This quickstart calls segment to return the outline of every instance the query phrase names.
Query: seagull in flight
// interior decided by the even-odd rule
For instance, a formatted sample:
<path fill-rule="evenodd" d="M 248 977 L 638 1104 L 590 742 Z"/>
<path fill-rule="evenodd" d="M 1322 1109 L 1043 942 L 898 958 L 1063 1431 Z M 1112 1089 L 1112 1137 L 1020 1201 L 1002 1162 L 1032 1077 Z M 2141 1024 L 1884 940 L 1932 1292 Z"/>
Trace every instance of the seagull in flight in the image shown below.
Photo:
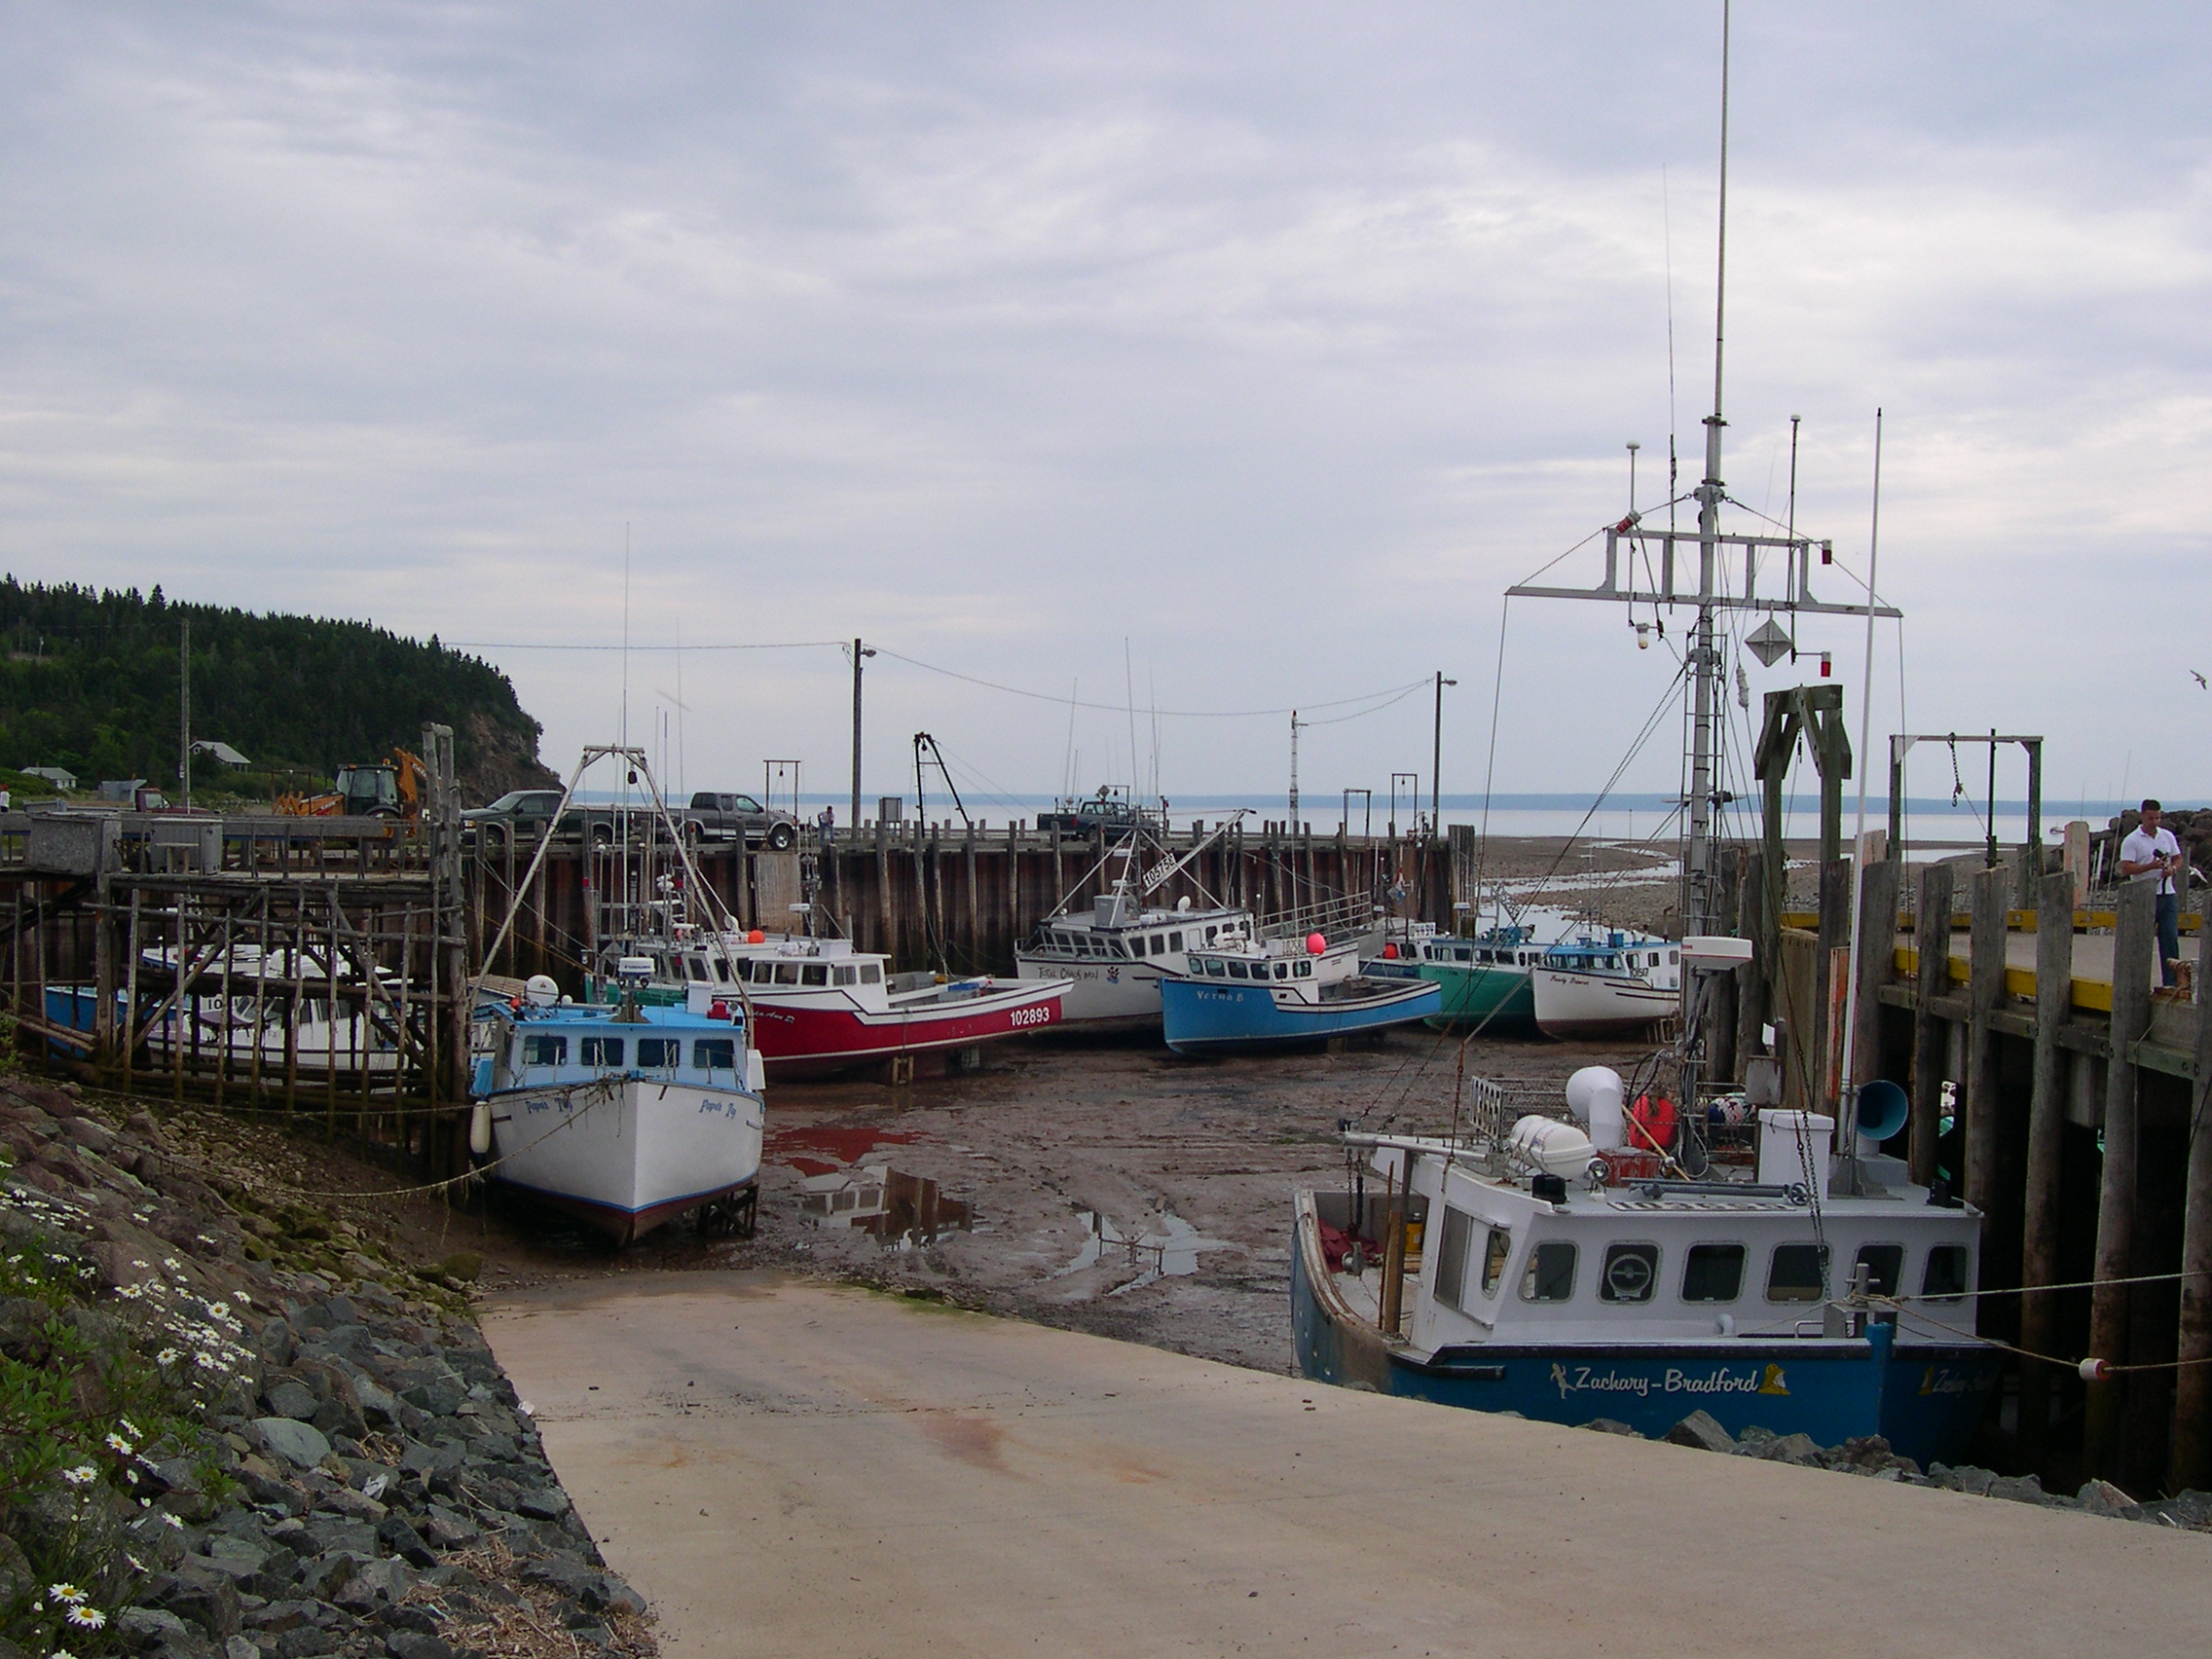
<path fill-rule="evenodd" d="M 2208 682 L 2206 675 L 2201 672 L 2191 670 L 2192 675 L 2201 688 L 2212 689 L 2212 682 Z"/>

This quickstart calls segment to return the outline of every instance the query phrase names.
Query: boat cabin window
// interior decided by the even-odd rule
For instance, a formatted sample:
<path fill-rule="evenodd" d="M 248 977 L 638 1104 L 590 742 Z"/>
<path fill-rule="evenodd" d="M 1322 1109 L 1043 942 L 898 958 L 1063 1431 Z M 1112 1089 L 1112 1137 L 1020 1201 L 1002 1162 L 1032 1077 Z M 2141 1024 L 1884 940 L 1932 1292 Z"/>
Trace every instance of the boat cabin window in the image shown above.
<path fill-rule="evenodd" d="M 733 1039 L 697 1039 L 693 1046 L 693 1064 L 696 1069 L 709 1072 L 716 1070 L 735 1071 L 735 1044 Z"/>
<path fill-rule="evenodd" d="M 1213 943 L 1217 938 L 1218 928 L 1209 925 L 1205 930 L 1204 936 L 1205 941 L 1209 944 Z"/>
<path fill-rule="evenodd" d="M 860 969 L 860 981 L 865 984 L 875 984 L 881 982 L 881 970 L 878 964 L 863 964 Z"/>
<path fill-rule="evenodd" d="M 709 977 L 704 959 L 699 957 L 688 957 L 684 959 L 686 971 L 690 979 L 699 982 L 706 982 Z"/>
<path fill-rule="evenodd" d="M 1179 932 L 1170 932 L 1167 936 L 1167 947 L 1170 952 L 1180 952 L 1183 948 L 1183 935 Z"/>
<path fill-rule="evenodd" d="M 840 985 L 851 985 L 857 982 L 858 975 L 857 967 L 850 965 L 834 965 L 833 983 Z"/>
<path fill-rule="evenodd" d="M 793 962 L 780 962 L 775 965 L 775 983 L 792 985 L 799 982 L 799 964 Z"/>
<path fill-rule="evenodd" d="M 1511 1253 L 1511 1235 L 1505 1229 L 1491 1228 L 1486 1240 L 1481 1288 L 1485 1297 L 1494 1296 Z"/>
<path fill-rule="evenodd" d="M 1460 947 L 1454 950 L 1455 959 L 1459 962 L 1470 962 L 1476 960 L 1475 953 L 1464 947 Z M 1484 952 L 1481 959 L 1487 962 L 1490 958 L 1490 953 Z"/>
<path fill-rule="evenodd" d="M 1577 1250 L 1573 1242 L 1566 1240 L 1546 1240 L 1533 1247 L 1521 1286 L 1521 1298 L 1529 1302 L 1568 1302 L 1573 1296 Z"/>
<path fill-rule="evenodd" d="M 1625 1304 L 1641 1304 L 1651 1300 L 1658 1276 L 1659 1247 L 1652 1243 L 1618 1243 L 1608 1246 L 1604 1257 L 1599 1291 L 1601 1300 Z"/>
<path fill-rule="evenodd" d="M 803 984 L 815 986 L 825 985 L 829 982 L 828 966 L 823 963 L 803 964 L 801 978 Z"/>
<path fill-rule="evenodd" d="M 1667 954 L 1669 965 L 1677 965 L 1678 962 L 1678 951 L 1671 949 Z"/>
<path fill-rule="evenodd" d="M 1279 980 L 1288 977 L 1289 965 L 1282 961 L 1278 961 L 1273 964 L 1273 977 Z"/>
<path fill-rule="evenodd" d="M 1302 960 L 1297 963 L 1295 968 L 1296 976 L 1300 977 L 1311 977 L 1312 967 L 1310 962 Z"/>
<path fill-rule="evenodd" d="M 713 964 L 716 978 L 722 982 L 728 982 L 731 977 L 729 964 L 725 958 L 718 956 L 714 959 Z"/>
<path fill-rule="evenodd" d="M 1744 1245 L 1729 1243 L 1705 1243 L 1691 1246 L 1686 1257 L 1680 1291 L 1682 1302 L 1696 1304 L 1729 1303 L 1737 1300 L 1741 1293 L 1747 1252 Z"/>
<path fill-rule="evenodd" d="M 543 1066 L 558 1066 L 566 1064 L 567 1049 L 567 1037 L 558 1035 L 531 1034 L 525 1036 L 523 1043 L 523 1056 L 525 1065 Z"/>
<path fill-rule="evenodd" d="M 1239 979 L 1243 979 L 1249 977 L 1246 965 L 1239 961 L 1231 961 L 1226 964 L 1228 977 Z"/>
<path fill-rule="evenodd" d="M 1855 1267 L 1864 1267 L 1867 1271 L 1867 1289 L 1872 1295 L 1894 1296 L 1899 1287 L 1904 1247 L 1896 1243 L 1862 1244 L 1855 1259 Z"/>
<path fill-rule="evenodd" d="M 1461 1308 L 1467 1255 L 1473 1228 L 1472 1217 L 1448 1205 L 1444 1210 L 1434 1287 L 1436 1301 L 1455 1309 Z"/>
<path fill-rule="evenodd" d="M 1771 1257 L 1766 1293 L 1768 1301 L 1789 1303 L 1810 1303 L 1822 1301 L 1826 1293 L 1828 1252 L 1826 1246 L 1808 1243 L 1788 1243 L 1776 1246 Z"/>
<path fill-rule="evenodd" d="M 624 1064 L 625 1042 L 622 1038 L 586 1037 L 580 1040 L 580 1062 L 587 1067 L 619 1068 Z"/>
<path fill-rule="evenodd" d="M 638 1046 L 638 1059 L 641 1067 L 648 1069 L 672 1068 L 680 1064 L 681 1043 L 674 1039 L 640 1038 Z"/>
<path fill-rule="evenodd" d="M 1930 1249 L 1924 1272 L 1922 1295 L 1931 1300 L 1962 1300 L 1968 1288 L 1969 1252 L 1964 1244 L 1938 1244 Z"/>

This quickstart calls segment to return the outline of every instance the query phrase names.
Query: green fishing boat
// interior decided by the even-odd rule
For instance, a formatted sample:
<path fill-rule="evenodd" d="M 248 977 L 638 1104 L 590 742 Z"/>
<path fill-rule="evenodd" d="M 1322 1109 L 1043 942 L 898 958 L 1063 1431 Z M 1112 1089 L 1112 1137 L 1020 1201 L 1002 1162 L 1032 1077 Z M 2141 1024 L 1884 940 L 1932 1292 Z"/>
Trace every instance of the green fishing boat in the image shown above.
<path fill-rule="evenodd" d="M 1470 939 L 1437 935 L 1391 944 L 1384 951 L 1391 959 L 1365 964 L 1364 972 L 1425 979 L 1441 986 L 1441 1009 L 1424 1023 L 1438 1030 L 1480 1028 L 1490 1035 L 1535 1035 L 1536 1031 L 1531 972 L 1544 953 L 1530 928 L 1504 924 Z"/>

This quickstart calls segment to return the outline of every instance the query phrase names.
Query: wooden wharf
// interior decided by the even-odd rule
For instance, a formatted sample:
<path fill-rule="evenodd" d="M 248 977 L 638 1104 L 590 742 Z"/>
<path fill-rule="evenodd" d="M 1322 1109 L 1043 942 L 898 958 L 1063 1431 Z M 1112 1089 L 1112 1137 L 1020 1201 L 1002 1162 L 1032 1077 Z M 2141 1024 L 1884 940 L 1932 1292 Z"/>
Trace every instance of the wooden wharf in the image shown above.
<path fill-rule="evenodd" d="M 2038 1357 L 2017 1356 L 1991 1425 L 2002 1449 L 1983 1455 L 2068 1490 L 2093 1474 L 2138 1493 L 2212 1487 L 2212 1134 L 2202 1134 L 2212 1078 L 2212 1023 L 2193 987 L 2158 984 L 2151 889 L 2130 885 L 2080 904 L 2071 871 L 2031 872 L 2019 856 L 1979 870 L 1872 859 L 1863 873 L 1859 955 L 1849 955 L 1850 860 L 1823 861 L 1820 911 L 1778 915 L 1755 966 L 1736 971 L 1736 996 L 1715 998 L 1703 1026 L 1714 1076 L 1743 1080 L 1764 1024 L 1777 1020 L 1786 1104 L 1835 1110 L 1847 977 L 1859 977 L 1855 1083 L 1891 1080 L 1908 1092 L 1909 1122 L 1882 1150 L 1905 1159 L 1915 1182 L 1936 1180 L 1985 1213 L 1980 1331 Z M 1737 928 L 1760 940 L 1763 848 L 1730 848 L 1723 862 Z M 2212 928 L 2184 913 L 2182 956 L 2196 988 L 2212 979 Z M 2110 1376 L 2085 1382 L 2077 1367 L 2088 1355 L 2108 1362 Z"/>

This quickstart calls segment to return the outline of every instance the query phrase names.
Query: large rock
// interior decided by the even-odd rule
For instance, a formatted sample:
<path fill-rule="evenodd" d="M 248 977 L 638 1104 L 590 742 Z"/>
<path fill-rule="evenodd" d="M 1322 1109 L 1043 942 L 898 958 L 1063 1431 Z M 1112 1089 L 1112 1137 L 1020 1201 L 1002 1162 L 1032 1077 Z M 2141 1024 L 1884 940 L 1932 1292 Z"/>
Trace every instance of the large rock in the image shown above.
<path fill-rule="evenodd" d="M 1669 1430 L 1664 1438 L 1669 1443 L 1718 1453 L 1728 1453 L 1735 1450 L 1736 1440 L 1714 1418 L 1701 1409 L 1682 1419 Z"/>
<path fill-rule="evenodd" d="M 268 1449 L 298 1468 L 313 1468 L 331 1453 L 332 1448 L 324 1434 L 310 1423 L 283 1417 L 266 1417 L 254 1420 L 253 1426 Z"/>

